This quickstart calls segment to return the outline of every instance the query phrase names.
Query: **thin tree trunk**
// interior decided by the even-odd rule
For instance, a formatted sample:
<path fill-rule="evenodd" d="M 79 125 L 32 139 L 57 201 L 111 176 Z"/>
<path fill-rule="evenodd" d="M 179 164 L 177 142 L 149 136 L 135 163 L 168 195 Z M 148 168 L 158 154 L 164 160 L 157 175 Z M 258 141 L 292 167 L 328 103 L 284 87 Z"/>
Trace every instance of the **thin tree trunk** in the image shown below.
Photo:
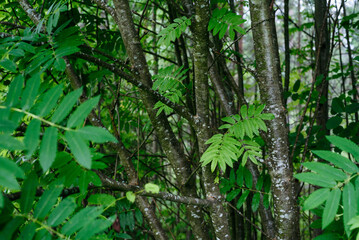
<path fill-rule="evenodd" d="M 351 79 L 353 94 L 353 98 L 354 102 L 358 102 L 358 91 L 356 85 L 357 80 L 356 80 L 353 63 L 352 53 L 351 49 L 350 38 L 349 29 L 346 27 L 345 26 L 347 45 L 348 43 L 348 48 L 349 66 Z M 344 0 L 342 0 L 342 4 L 343 8 L 344 17 L 346 17 L 346 9 Z M 358 112 L 355 112 L 355 121 L 358 122 L 359 120 L 359 116 Z"/>
<path fill-rule="evenodd" d="M 288 130 L 286 124 L 286 113 L 282 99 L 282 89 L 278 48 L 276 36 L 272 0 L 250 0 L 250 9 L 252 24 L 252 30 L 254 42 L 255 57 L 257 64 L 258 83 L 262 101 L 266 106 L 266 111 L 274 114 L 275 119 L 267 122 L 268 132 L 265 139 L 268 149 L 268 155 L 267 164 L 272 183 L 272 189 L 274 205 L 274 211 L 276 227 L 276 239 L 299 239 L 299 216 L 294 185 L 293 174 L 293 167 L 289 157 Z"/>
<path fill-rule="evenodd" d="M 188 161 L 186 160 L 184 152 L 174 134 L 164 113 L 156 116 L 157 111 L 154 107 L 156 101 L 146 92 L 141 89 L 140 94 L 150 119 L 155 129 L 162 148 L 170 161 L 177 179 L 182 194 L 188 196 L 197 197 L 196 186 L 194 182 L 195 178 L 193 176 L 190 181 L 191 169 Z M 141 82 L 145 85 L 151 87 L 152 83 L 151 77 L 139 38 L 135 30 L 131 12 L 128 1 L 124 0 L 115 0 L 115 19 L 119 28 L 131 63 L 136 73 L 140 78 Z M 209 239 L 208 230 L 205 223 L 204 215 L 200 207 L 196 206 L 187 206 L 187 216 L 193 230 L 195 237 L 199 239 Z"/>
<path fill-rule="evenodd" d="M 200 123 L 197 128 L 197 136 L 200 155 L 204 153 L 206 147 L 205 143 L 211 135 L 209 123 L 209 97 L 208 74 L 208 70 L 207 66 L 208 62 L 208 47 L 209 37 L 207 28 L 209 19 L 209 2 L 206 0 L 195 1 L 195 16 L 193 19 L 193 28 L 192 28 L 194 40 L 194 50 L 193 54 L 194 58 L 194 63 L 195 85 L 197 118 L 199 123 Z M 215 232 L 216 239 L 226 240 L 231 238 L 228 223 L 228 214 L 225 210 L 225 206 L 218 204 L 210 209 L 210 213 L 213 227 Z M 209 164 L 202 169 L 202 178 L 207 198 L 211 199 L 212 198 L 222 201 L 223 197 L 220 193 L 218 184 L 214 183 L 215 175 L 211 172 Z"/>
<path fill-rule="evenodd" d="M 290 77 L 290 57 L 289 38 L 289 0 L 285 0 L 284 3 L 284 30 L 285 50 L 285 70 L 284 87 L 284 91 L 285 93 L 289 91 Z M 285 108 L 287 104 L 287 99 L 284 99 Z"/>
<path fill-rule="evenodd" d="M 321 97 L 319 105 L 317 112 L 316 117 L 317 124 L 322 128 L 320 129 L 328 134 L 330 132 L 326 129 L 326 125 L 328 118 L 328 89 L 329 83 L 327 79 L 328 74 L 327 65 L 329 60 L 330 42 L 330 38 L 328 29 L 327 18 L 327 0 L 316 0 L 315 3 L 315 42 L 316 54 L 317 70 L 315 73 L 315 79 L 322 75 L 321 83 L 317 85 L 317 91 L 321 93 Z"/>

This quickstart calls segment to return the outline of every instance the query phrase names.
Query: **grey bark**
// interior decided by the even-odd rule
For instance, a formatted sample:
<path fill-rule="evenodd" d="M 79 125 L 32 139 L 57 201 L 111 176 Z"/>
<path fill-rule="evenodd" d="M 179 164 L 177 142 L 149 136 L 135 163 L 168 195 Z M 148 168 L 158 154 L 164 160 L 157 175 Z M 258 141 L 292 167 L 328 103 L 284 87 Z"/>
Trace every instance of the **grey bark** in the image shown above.
<path fill-rule="evenodd" d="M 205 141 L 211 136 L 209 121 L 209 98 L 208 75 L 208 71 L 207 67 L 208 61 L 208 49 L 209 37 L 207 29 L 209 18 L 209 1 L 205 0 L 199 0 L 195 2 L 195 15 L 193 19 L 193 28 L 192 28 L 194 40 L 194 53 L 193 51 L 194 61 L 195 85 L 197 118 L 198 118 L 197 136 L 200 155 L 203 154 L 206 149 Z M 226 240 L 231 238 L 228 223 L 228 214 L 223 205 L 215 205 L 210 210 L 211 220 L 215 233 L 216 239 Z M 214 183 L 215 176 L 211 171 L 209 165 L 202 168 L 202 177 L 207 199 L 215 199 L 222 202 L 223 197 L 220 193 L 218 184 Z"/>
<path fill-rule="evenodd" d="M 317 66 L 315 74 L 315 79 L 322 74 L 323 78 L 321 83 L 317 85 L 317 90 L 321 95 L 323 100 L 320 101 L 317 111 L 316 118 L 317 123 L 321 128 L 322 131 L 329 133 L 326 129 L 326 123 L 328 119 L 328 91 L 329 83 L 327 79 L 328 73 L 328 69 L 327 67 L 329 59 L 330 49 L 330 39 L 328 26 L 327 13 L 328 15 L 327 6 L 327 0 L 316 0 L 315 3 L 315 36 L 316 62 Z"/>
<path fill-rule="evenodd" d="M 286 124 L 286 113 L 282 99 L 282 89 L 278 48 L 274 19 L 273 9 L 271 4 L 272 0 L 250 0 L 250 11 L 252 23 L 252 30 L 254 42 L 255 57 L 257 64 L 256 68 L 258 84 L 261 96 L 261 100 L 266 106 L 265 111 L 274 114 L 275 119 L 267 122 L 268 132 L 264 140 L 268 148 L 268 153 L 267 164 L 272 183 L 272 188 L 274 207 L 274 214 L 276 233 L 275 239 L 299 239 L 299 226 L 298 222 L 299 218 L 298 209 L 296 203 L 296 197 L 293 178 L 293 167 L 289 157 L 288 130 Z"/>
<path fill-rule="evenodd" d="M 186 159 L 182 148 L 175 136 L 164 113 L 163 113 L 156 117 L 157 110 L 153 108 L 157 101 L 146 92 L 144 91 L 140 91 L 140 95 L 150 119 L 156 131 L 157 136 L 164 151 L 170 161 L 176 176 L 182 194 L 192 197 L 197 197 L 196 186 L 193 180 L 188 181 L 191 173 L 189 163 Z M 151 87 L 152 83 L 151 77 L 142 47 L 135 29 L 128 1 L 124 0 L 115 0 L 115 19 L 119 28 L 131 63 L 134 70 L 144 85 Z M 201 239 L 209 239 L 203 213 L 200 207 L 187 205 L 187 215 L 196 238 Z"/>

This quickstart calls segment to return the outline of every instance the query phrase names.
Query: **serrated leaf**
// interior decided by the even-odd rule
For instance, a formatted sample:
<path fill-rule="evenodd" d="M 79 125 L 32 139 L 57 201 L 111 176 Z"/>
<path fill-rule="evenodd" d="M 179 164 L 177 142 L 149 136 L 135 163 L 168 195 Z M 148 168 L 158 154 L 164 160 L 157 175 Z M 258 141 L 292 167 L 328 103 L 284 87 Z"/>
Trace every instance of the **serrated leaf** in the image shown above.
<path fill-rule="evenodd" d="M 62 120 L 66 118 L 66 117 L 70 112 L 75 104 L 78 100 L 82 93 L 82 88 L 80 88 L 66 95 L 55 112 L 51 119 L 52 122 L 57 123 L 61 122 Z"/>
<path fill-rule="evenodd" d="M 58 183 L 59 182 L 53 182 L 53 183 L 49 185 L 49 189 L 45 191 L 38 202 L 34 211 L 34 217 L 39 219 L 43 219 L 46 216 L 57 201 L 57 199 L 61 193 L 63 188 L 63 185 Z"/>
<path fill-rule="evenodd" d="M 134 203 L 136 198 L 136 196 L 132 191 L 128 191 L 127 193 L 126 191 L 126 197 L 129 202 Z"/>
<path fill-rule="evenodd" d="M 89 114 L 94 107 L 98 104 L 100 97 L 101 96 L 97 96 L 88 100 L 83 103 L 74 111 L 69 118 L 67 125 L 68 128 L 76 127 L 81 124 L 82 124 Z"/>
<path fill-rule="evenodd" d="M 322 225 L 322 229 L 326 228 L 334 219 L 338 209 L 341 196 L 341 192 L 340 189 L 336 188 L 330 192 L 330 193 L 327 200 L 326 201 L 325 207 L 323 212 Z"/>
<path fill-rule="evenodd" d="M 65 132 L 65 138 L 68 144 L 71 151 L 75 157 L 75 158 L 80 165 L 90 170 L 92 161 L 91 159 L 91 155 L 87 142 L 83 139 L 79 133 L 70 131 Z"/>
<path fill-rule="evenodd" d="M 147 183 L 144 187 L 146 192 L 155 193 L 159 193 L 160 188 L 159 187 L 158 185 L 151 183 Z"/>
<path fill-rule="evenodd" d="M 294 177 L 301 181 L 314 185 L 320 186 L 323 187 L 328 187 L 330 188 L 335 186 L 336 185 L 336 181 L 335 180 L 331 178 L 325 177 L 321 175 L 313 173 L 309 172 L 311 173 L 301 173 L 294 175 Z"/>
<path fill-rule="evenodd" d="M 42 139 L 40 148 L 39 159 L 40 164 L 44 172 L 46 172 L 51 166 L 55 159 L 57 150 L 57 138 L 58 132 L 57 128 L 53 127 L 48 127 L 45 131 L 44 135 Z"/>
<path fill-rule="evenodd" d="M 93 194 L 88 198 L 88 202 L 91 204 L 95 205 L 99 205 L 110 206 L 115 204 L 116 202 L 116 200 L 114 196 L 107 194 Z"/>
<path fill-rule="evenodd" d="M 231 201 L 240 194 L 242 190 L 240 189 L 235 189 L 233 190 L 227 194 L 226 200 L 229 201 Z"/>
<path fill-rule="evenodd" d="M 313 209 L 317 207 L 327 200 L 328 196 L 329 196 L 330 190 L 329 188 L 321 188 L 312 193 L 306 200 L 303 205 L 303 211 Z"/>
<path fill-rule="evenodd" d="M 72 46 L 65 46 L 67 47 L 62 47 L 55 50 L 55 55 L 57 59 L 61 59 L 62 57 L 70 55 L 75 53 L 79 51 L 80 49 L 76 47 Z"/>
<path fill-rule="evenodd" d="M 57 102 L 59 98 L 62 93 L 62 85 L 57 85 L 57 86 L 51 89 L 44 94 L 43 100 L 38 106 L 37 116 L 45 116 L 50 113 L 50 112 L 57 104 Z"/>
<path fill-rule="evenodd" d="M 343 181 L 347 179 L 348 177 L 344 172 L 329 165 L 324 163 L 316 162 L 307 162 L 302 165 L 309 169 L 316 172 L 321 175 L 325 176 L 329 178 L 332 178 L 338 181 Z"/>
<path fill-rule="evenodd" d="M 25 178 L 25 174 L 23 170 L 13 161 L 3 157 L 0 157 L 0 169 L 7 174 L 12 175 L 18 178 Z"/>
<path fill-rule="evenodd" d="M 25 146 L 22 142 L 11 136 L 6 134 L 1 134 L 0 137 L 0 149 L 13 150 L 24 150 L 25 148 Z"/>
<path fill-rule="evenodd" d="M 357 194 L 353 185 L 350 181 L 344 186 L 343 193 L 343 216 L 344 228 L 348 237 L 349 237 L 351 233 L 349 223 L 348 225 L 349 220 L 358 215 L 358 205 Z"/>
<path fill-rule="evenodd" d="M 115 215 L 112 216 L 106 219 L 96 219 L 83 227 L 77 234 L 76 237 L 76 239 L 83 240 L 91 239 L 92 236 L 103 231 L 107 229 L 112 225 L 115 220 L 117 216 Z"/>
<path fill-rule="evenodd" d="M 264 120 L 272 120 L 276 117 L 271 113 L 263 113 L 262 115 L 261 113 L 259 117 Z"/>
<path fill-rule="evenodd" d="M 349 153 L 353 155 L 355 159 L 359 162 L 359 149 L 358 145 L 348 139 L 337 136 L 326 136 L 326 137 L 328 140 L 329 141 L 337 147 L 344 151 Z"/>
<path fill-rule="evenodd" d="M 13 61 L 12 61 L 6 58 L 2 59 L 0 62 L 0 66 L 1 66 L 6 69 L 10 71 L 15 73 L 17 68 L 16 62 L 15 64 Z"/>
<path fill-rule="evenodd" d="M 240 110 L 241 116 L 243 119 L 247 118 L 247 112 L 248 114 L 247 106 L 245 103 L 241 108 Z"/>
<path fill-rule="evenodd" d="M 254 117 L 258 117 L 262 112 L 264 110 L 265 106 L 263 103 L 262 105 L 260 105 L 256 108 L 254 113 Z"/>
<path fill-rule="evenodd" d="M 90 206 L 82 209 L 73 216 L 62 228 L 61 232 L 66 235 L 70 235 L 74 233 L 90 222 L 94 220 L 96 218 L 103 212 L 103 207 L 98 207 Z M 86 221 L 83 220 L 86 219 Z"/>
<path fill-rule="evenodd" d="M 27 81 L 26 86 L 22 95 L 21 103 L 21 107 L 23 110 L 27 110 L 31 108 L 32 107 L 37 96 L 38 91 L 40 86 L 41 78 L 40 79 L 40 74 L 36 73 Z"/>
<path fill-rule="evenodd" d="M 236 206 L 238 210 L 239 209 L 240 209 L 243 204 L 246 200 L 250 192 L 249 190 L 245 190 L 244 192 L 239 199 Z"/>
<path fill-rule="evenodd" d="M 74 198 L 69 197 L 60 202 L 60 203 L 52 212 L 47 220 L 48 225 L 52 227 L 56 227 L 57 226 L 66 220 L 75 210 L 77 206 L 75 202 Z"/>
<path fill-rule="evenodd" d="M 36 191 L 38 184 L 38 182 L 36 174 L 32 173 L 31 173 L 24 182 L 22 186 L 21 192 L 20 203 L 20 208 L 22 213 L 24 214 L 29 213 L 32 208 L 35 197 Z"/>
<path fill-rule="evenodd" d="M 314 153 L 314 154 L 323 159 L 334 164 L 336 166 L 351 174 L 354 173 L 359 172 L 359 169 L 353 162 L 339 154 L 330 151 L 320 150 L 311 151 Z"/>
<path fill-rule="evenodd" d="M 84 139 L 92 141 L 97 143 L 114 142 L 118 142 L 116 138 L 105 129 L 103 128 L 90 126 L 86 126 L 84 127 L 77 130 L 77 131 Z"/>
<path fill-rule="evenodd" d="M 252 206 L 251 206 L 253 211 L 256 212 L 259 206 L 260 200 L 260 193 L 258 192 L 256 192 L 253 197 L 252 200 Z"/>
<path fill-rule="evenodd" d="M 24 81 L 24 77 L 21 75 L 17 75 L 11 83 L 8 91 L 7 96 L 5 103 L 6 106 L 11 107 L 15 106 L 19 101 L 21 96 Z"/>
<path fill-rule="evenodd" d="M 27 157 L 30 158 L 36 149 L 36 146 L 37 148 L 39 142 L 40 134 L 41 121 L 37 119 L 33 119 L 28 126 L 26 130 L 24 139 L 24 143 L 26 147 L 27 153 Z"/>

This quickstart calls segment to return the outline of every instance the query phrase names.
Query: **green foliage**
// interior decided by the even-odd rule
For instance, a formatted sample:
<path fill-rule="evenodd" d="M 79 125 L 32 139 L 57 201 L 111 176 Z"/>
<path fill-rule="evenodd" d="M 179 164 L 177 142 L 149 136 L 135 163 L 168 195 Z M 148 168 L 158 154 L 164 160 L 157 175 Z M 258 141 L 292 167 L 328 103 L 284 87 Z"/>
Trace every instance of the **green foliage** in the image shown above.
<path fill-rule="evenodd" d="M 160 38 L 158 42 L 159 47 L 163 44 L 167 46 L 168 46 L 174 41 L 182 35 L 191 24 L 191 19 L 184 16 L 183 17 L 174 19 L 174 23 L 172 23 L 158 33 L 158 35 Z"/>
<path fill-rule="evenodd" d="M 268 113 L 262 113 L 265 106 L 261 105 L 256 108 L 252 104 L 248 109 L 246 105 L 243 105 L 240 110 L 240 113 L 229 117 L 222 118 L 222 121 L 227 122 L 218 129 L 228 129 L 224 134 L 217 134 L 211 137 L 206 143 L 210 145 L 202 156 L 201 159 L 202 165 L 204 166 L 210 163 L 212 173 L 218 165 L 222 171 L 225 172 L 227 164 L 230 168 L 233 168 L 233 162 L 236 162 L 242 156 L 242 166 L 244 166 L 249 158 L 253 163 L 258 164 L 256 157 L 262 157 L 261 149 L 259 144 L 253 140 L 254 136 L 259 136 L 259 130 L 266 132 L 267 128 L 263 120 L 271 120 L 274 116 Z"/>
<path fill-rule="evenodd" d="M 186 73 L 189 69 L 183 69 L 184 67 L 177 68 L 173 65 L 162 69 L 160 69 L 158 75 L 153 75 L 154 84 L 152 85 L 153 90 L 158 90 L 162 95 L 166 97 L 170 100 L 175 103 L 179 103 L 183 97 L 183 93 L 187 90 L 186 86 L 182 82 L 186 77 Z M 154 107 L 155 109 L 158 108 L 157 117 L 163 110 L 167 114 L 173 113 L 173 110 L 165 104 L 161 102 L 157 102 Z"/>
<path fill-rule="evenodd" d="M 327 163 L 315 162 L 307 162 L 302 165 L 312 172 L 295 174 L 295 177 L 301 181 L 322 187 L 311 194 L 303 203 L 303 210 L 312 210 L 320 207 L 324 204 L 324 209 L 322 215 L 322 223 L 321 227 L 328 232 L 332 231 L 331 226 L 332 221 L 339 222 L 338 218 L 342 216 L 344 229 L 348 237 L 352 234 L 355 227 L 355 218 L 359 213 L 359 207 L 357 199 L 359 192 L 359 187 L 358 183 L 359 177 L 359 169 L 353 161 L 343 155 L 351 154 L 357 162 L 359 159 L 359 147 L 351 141 L 337 136 L 328 136 L 327 140 L 344 152 L 340 154 L 329 151 L 317 150 L 312 152 L 319 157 L 335 165 L 332 166 Z M 342 212 L 337 213 L 339 209 L 343 209 Z"/>
<path fill-rule="evenodd" d="M 233 201 L 237 208 L 240 209 L 246 201 L 248 197 L 251 193 L 252 199 L 250 208 L 255 212 L 258 209 L 260 201 L 260 197 L 262 193 L 263 199 L 263 203 L 264 207 L 268 208 L 270 201 L 270 191 L 271 181 L 269 175 L 264 173 L 260 175 L 255 186 L 254 187 L 253 182 L 252 175 L 248 169 L 242 166 L 238 166 L 237 170 L 231 169 L 230 172 L 229 179 L 222 178 L 220 182 L 220 190 L 222 194 L 227 194 L 226 199 L 228 201 Z"/>
<path fill-rule="evenodd" d="M 208 26 L 208 31 L 213 31 L 214 36 L 218 34 L 218 38 L 222 39 L 228 31 L 229 36 L 232 41 L 234 40 L 235 36 L 235 32 L 237 32 L 243 35 L 245 34 L 245 30 L 239 26 L 246 21 L 246 20 L 232 12 L 231 12 L 225 8 L 221 8 L 221 9 L 216 8 L 213 12 Z"/>

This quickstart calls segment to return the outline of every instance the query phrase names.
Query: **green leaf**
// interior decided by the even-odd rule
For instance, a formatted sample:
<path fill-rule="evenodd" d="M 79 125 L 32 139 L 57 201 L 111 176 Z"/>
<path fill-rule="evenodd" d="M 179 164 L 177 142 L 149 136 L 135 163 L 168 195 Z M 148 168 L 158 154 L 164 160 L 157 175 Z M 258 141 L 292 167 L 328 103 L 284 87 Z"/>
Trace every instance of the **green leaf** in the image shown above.
<path fill-rule="evenodd" d="M 66 64 L 63 58 L 56 57 L 55 60 L 54 65 L 55 69 L 61 72 L 63 72 L 66 68 Z"/>
<path fill-rule="evenodd" d="M 63 184 L 60 184 L 56 181 L 49 185 L 49 189 L 45 191 L 38 202 L 36 207 L 34 211 L 34 217 L 39 219 L 43 219 L 46 216 L 57 201 L 57 199 L 61 193 L 63 188 Z"/>
<path fill-rule="evenodd" d="M 62 228 L 61 232 L 66 235 L 70 235 L 74 233 L 90 222 L 97 217 L 103 212 L 103 208 L 101 207 L 94 207 L 90 206 L 83 209 L 82 209 L 73 216 Z"/>
<path fill-rule="evenodd" d="M 22 240 L 33 239 L 34 236 L 36 232 L 37 227 L 35 223 L 31 222 L 28 224 L 27 224 L 21 229 L 20 234 L 20 239 Z"/>
<path fill-rule="evenodd" d="M 247 118 L 247 105 L 244 104 L 241 108 L 240 110 L 241 116 L 243 119 Z"/>
<path fill-rule="evenodd" d="M 33 119 L 28 126 L 26 130 L 24 139 L 24 143 L 27 149 L 27 157 L 30 158 L 36 149 L 36 146 L 37 148 L 39 142 L 40 134 L 41 121 L 37 119 Z"/>
<path fill-rule="evenodd" d="M 345 138 L 344 138 L 337 136 L 326 136 L 326 137 L 328 140 L 329 141 L 337 147 L 344 151 L 345 151 L 353 155 L 353 156 L 359 163 L 359 147 L 353 142 Z"/>
<path fill-rule="evenodd" d="M 69 147 L 75 158 L 80 165 L 88 169 L 92 168 L 91 167 L 92 160 L 91 159 L 91 155 L 87 142 L 77 132 L 67 131 L 65 134 L 65 138 L 69 145 Z"/>
<path fill-rule="evenodd" d="M 340 189 L 336 188 L 330 192 L 330 193 L 327 200 L 326 201 L 325 207 L 323 213 L 322 225 L 322 229 L 326 228 L 334 219 L 338 209 L 341 196 L 341 192 Z"/>
<path fill-rule="evenodd" d="M 259 117 L 264 120 L 272 120 L 276 117 L 271 113 L 263 113 L 265 114 L 261 114 Z"/>
<path fill-rule="evenodd" d="M 340 126 L 341 123 L 343 119 L 339 116 L 337 115 L 329 119 L 328 120 L 326 124 L 326 128 L 329 129 L 333 129 L 339 126 Z"/>
<path fill-rule="evenodd" d="M 45 172 L 50 168 L 54 161 L 56 156 L 57 148 L 57 138 L 58 132 L 57 128 L 53 127 L 50 127 L 45 130 L 44 136 L 43 136 L 40 148 L 39 159 L 40 164 L 44 172 Z"/>
<path fill-rule="evenodd" d="M 316 150 L 311 152 L 315 153 L 314 154 L 323 159 L 332 163 L 339 168 L 341 168 L 345 171 L 351 174 L 359 172 L 359 169 L 353 162 L 339 154 L 330 151 L 320 150 Z"/>
<path fill-rule="evenodd" d="M 117 216 L 115 215 L 114 215 L 107 219 L 97 219 L 84 226 L 83 229 L 82 229 L 77 233 L 76 238 L 77 239 L 81 240 L 85 240 L 89 239 L 94 235 L 103 231 L 109 228 L 114 222 Z"/>
<path fill-rule="evenodd" d="M 326 177 L 335 179 L 335 180 L 339 181 L 343 181 L 347 179 L 348 177 L 344 172 L 329 165 L 324 163 L 316 162 L 307 162 L 302 165 L 309 169 L 316 172 L 320 175 L 326 176 Z"/>
<path fill-rule="evenodd" d="M 348 225 L 349 220 L 358 215 L 358 204 L 357 195 L 354 187 L 352 183 L 348 182 L 344 187 L 343 192 L 343 214 L 344 228 L 349 239 L 350 233 L 351 233 L 349 223 Z"/>
<path fill-rule="evenodd" d="M 92 194 L 88 199 L 89 204 L 97 205 L 101 205 L 110 206 L 115 204 L 116 202 L 116 200 L 114 196 L 107 194 Z"/>
<path fill-rule="evenodd" d="M 240 194 L 242 190 L 240 189 L 235 189 L 233 190 L 227 194 L 226 200 L 229 201 L 231 201 Z"/>
<path fill-rule="evenodd" d="M 101 96 L 97 96 L 86 101 L 79 106 L 69 118 L 67 125 L 68 128 L 76 127 L 81 124 L 82 124 L 89 114 L 94 107 L 98 104 L 100 97 Z"/>
<path fill-rule="evenodd" d="M 301 79 L 298 79 L 293 86 L 293 92 L 297 92 L 299 90 L 301 81 L 299 80 Z"/>
<path fill-rule="evenodd" d="M 129 202 L 134 203 L 136 198 L 136 196 L 132 191 L 128 191 L 127 193 L 126 191 L 126 197 Z"/>
<path fill-rule="evenodd" d="M 24 81 L 24 77 L 21 75 L 17 75 L 11 83 L 8 91 L 7 96 L 5 103 L 6 106 L 11 107 L 15 106 L 19 101 L 20 99 Z"/>
<path fill-rule="evenodd" d="M 70 112 L 75 104 L 78 100 L 82 93 L 82 88 L 80 88 L 66 95 L 55 112 L 51 119 L 52 122 L 57 123 L 61 122 L 62 120 L 66 118 L 66 117 Z"/>
<path fill-rule="evenodd" d="M 45 93 L 42 101 L 38 106 L 37 116 L 45 116 L 50 113 L 50 112 L 57 104 L 57 102 L 59 98 L 62 93 L 62 85 L 57 85 L 57 86 L 51 89 Z"/>
<path fill-rule="evenodd" d="M 118 142 L 116 138 L 105 129 L 103 128 L 90 126 L 86 126 L 84 127 L 77 130 L 77 131 L 84 139 L 92 141 L 97 143 L 114 142 Z"/>
<path fill-rule="evenodd" d="M 252 209 L 255 213 L 256 212 L 259 206 L 260 200 L 260 193 L 258 192 L 256 192 L 253 197 L 252 200 Z"/>
<path fill-rule="evenodd" d="M 7 172 L 7 174 L 10 174 L 18 178 L 25 178 L 25 174 L 23 170 L 13 161 L 6 158 L 0 157 L 0 169 Z"/>
<path fill-rule="evenodd" d="M 259 105 L 256 109 L 254 114 L 254 118 L 255 117 L 261 116 L 260 115 L 264 109 L 265 108 L 265 104 L 261 104 L 263 105 Z"/>
<path fill-rule="evenodd" d="M 26 86 L 23 93 L 21 102 L 21 106 L 23 110 L 27 110 L 31 108 L 37 96 L 37 95 L 40 85 L 41 80 L 40 75 L 39 73 L 36 73 L 27 81 Z"/>
<path fill-rule="evenodd" d="M 144 187 L 146 192 L 154 193 L 156 194 L 157 192 L 158 194 L 160 189 L 158 185 L 151 183 L 147 183 Z"/>
<path fill-rule="evenodd" d="M 17 44 L 19 48 L 31 53 L 35 53 L 35 48 L 31 45 L 25 42 L 20 42 Z"/>
<path fill-rule="evenodd" d="M 303 182 L 309 183 L 310 184 L 319 186 L 324 187 L 333 187 L 336 185 L 336 181 L 335 180 L 331 178 L 325 177 L 321 175 L 313 173 L 298 173 L 300 174 L 295 174 L 294 177 Z"/>
<path fill-rule="evenodd" d="M 62 47 L 55 50 L 55 55 L 57 59 L 59 59 L 65 56 L 67 56 L 75 53 L 79 51 L 80 49 L 76 47 L 72 46 L 65 46 L 67 47 Z"/>
<path fill-rule="evenodd" d="M 328 196 L 329 196 L 330 190 L 329 188 L 321 188 L 312 193 L 306 200 L 303 205 L 303 211 L 313 209 L 317 207 L 327 200 Z"/>
<path fill-rule="evenodd" d="M 238 210 L 239 209 L 240 209 L 243 204 L 246 200 L 250 192 L 250 190 L 245 190 L 244 192 L 240 197 L 238 201 L 236 206 Z"/>
<path fill-rule="evenodd" d="M 6 134 L 1 134 L 0 137 L 0 149 L 6 149 L 11 151 L 14 150 L 24 150 L 25 148 L 25 144 L 24 146 L 23 142 L 22 142 L 11 136 Z"/>
<path fill-rule="evenodd" d="M 31 173 L 24 182 L 22 186 L 21 193 L 20 204 L 20 208 L 22 213 L 25 214 L 29 213 L 32 208 L 35 197 L 36 191 L 38 184 L 38 182 L 36 174 L 32 173 Z"/>
<path fill-rule="evenodd" d="M 48 225 L 52 227 L 55 227 L 60 224 L 68 218 L 75 210 L 77 206 L 75 202 L 74 198 L 69 197 L 60 202 L 60 203 L 52 212 L 47 220 Z"/>
<path fill-rule="evenodd" d="M 16 62 L 15 64 L 13 61 L 12 61 L 6 58 L 2 59 L 0 62 L 0 66 L 1 66 L 6 69 L 10 71 L 15 73 L 17 68 Z"/>

